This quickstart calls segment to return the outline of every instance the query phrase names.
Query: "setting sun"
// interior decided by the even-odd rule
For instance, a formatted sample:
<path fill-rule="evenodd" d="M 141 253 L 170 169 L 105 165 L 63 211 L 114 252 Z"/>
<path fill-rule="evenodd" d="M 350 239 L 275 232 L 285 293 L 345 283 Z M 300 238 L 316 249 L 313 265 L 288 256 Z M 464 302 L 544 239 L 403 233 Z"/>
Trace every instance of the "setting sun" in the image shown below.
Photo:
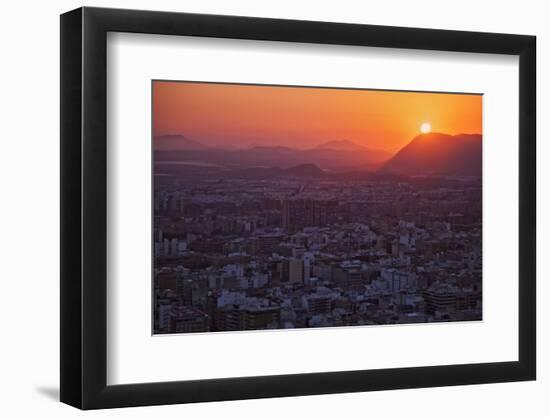
<path fill-rule="evenodd" d="M 425 122 L 426 123 L 422 123 L 422 125 L 420 127 L 421 132 L 424 134 L 426 134 L 430 132 L 431 130 L 431 126 L 430 124 Z"/>

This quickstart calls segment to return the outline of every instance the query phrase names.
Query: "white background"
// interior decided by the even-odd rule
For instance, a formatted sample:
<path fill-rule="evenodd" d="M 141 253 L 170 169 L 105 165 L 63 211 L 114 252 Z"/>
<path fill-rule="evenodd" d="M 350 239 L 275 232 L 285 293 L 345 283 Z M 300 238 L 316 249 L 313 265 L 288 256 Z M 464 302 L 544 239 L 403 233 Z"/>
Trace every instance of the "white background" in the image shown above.
<path fill-rule="evenodd" d="M 351 47 L 128 34 L 110 34 L 108 38 L 107 102 L 108 108 L 108 292 L 108 384 L 118 384 L 332 371 L 508 361 L 517 361 L 518 225 L 518 57 L 509 56 L 355 47 Z M 483 322 L 354 327 L 311 330 L 305 329 L 150 337 L 151 263 L 151 137 L 151 79 L 180 79 L 208 81 L 252 82 L 268 84 L 387 88 L 409 90 L 471 92 L 483 93 Z M 507 239 L 502 239 L 502 224 L 507 226 Z"/>
<path fill-rule="evenodd" d="M 0 216 L 3 292 L 0 312 L 3 334 L 0 358 L 2 400 L 0 410 L 7 415 L 73 415 L 78 411 L 58 403 L 58 290 L 59 255 L 58 246 L 59 175 L 58 164 L 59 89 L 58 14 L 82 4 L 72 1 L 60 1 L 53 4 L 42 2 L 8 3 L 3 9 L 1 30 L 3 87 L 1 91 L 3 149 L 0 164 L 3 197 Z M 542 258 L 550 249 L 550 222 L 539 214 L 550 209 L 549 191 L 542 189 L 549 179 L 550 169 L 540 163 L 550 159 L 550 147 L 541 139 L 550 134 L 548 121 L 542 120 L 550 95 L 550 84 L 540 75 L 548 71 L 550 34 L 543 2 L 463 1 L 457 4 L 434 1 L 340 2 L 254 1 L 159 1 L 89 1 L 87 5 L 277 17 L 394 25 L 534 34 L 538 35 L 539 239 L 539 368 L 539 377 L 537 382 L 320 396 L 299 398 L 263 400 L 103 411 L 93 413 L 101 415 L 179 415 L 186 413 L 196 416 L 225 415 L 273 415 L 307 413 L 329 416 L 345 412 L 395 415 L 402 414 L 424 416 L 438 415 L 459 416 L 471 414 L 546 416 L 549 412 L 550 368 L 548 360 L 550 329 L 546 322 L 550 314 L 549 303 L 543 303 L 550 289 L 547 279 L 550 269 Z"/>

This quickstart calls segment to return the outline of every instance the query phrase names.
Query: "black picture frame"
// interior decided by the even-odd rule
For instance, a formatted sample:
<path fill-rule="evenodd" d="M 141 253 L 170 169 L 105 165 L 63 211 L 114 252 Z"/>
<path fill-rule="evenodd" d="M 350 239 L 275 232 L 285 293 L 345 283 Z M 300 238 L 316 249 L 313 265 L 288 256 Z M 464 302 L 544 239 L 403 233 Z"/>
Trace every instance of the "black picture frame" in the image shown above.
<path fill-rule="evenodd" d="M 536 254 L 536 145 L 535 141 L 536 73 L 536 38 L 531 36 L 304 21 L 83 7 L 61 15 L 61 359 L 61 401 L 82 409 L 90 409 L 290 396 L 534 380 L 536 376 Z M 107 300 L 106 269 L 107 224 L 106 47 L 107 32 L 120 32 L 328 44 L 517 55 L 519 59 L 519 323 L 519 361 L 505 362 L 265 376 L 107 386 Z"/>

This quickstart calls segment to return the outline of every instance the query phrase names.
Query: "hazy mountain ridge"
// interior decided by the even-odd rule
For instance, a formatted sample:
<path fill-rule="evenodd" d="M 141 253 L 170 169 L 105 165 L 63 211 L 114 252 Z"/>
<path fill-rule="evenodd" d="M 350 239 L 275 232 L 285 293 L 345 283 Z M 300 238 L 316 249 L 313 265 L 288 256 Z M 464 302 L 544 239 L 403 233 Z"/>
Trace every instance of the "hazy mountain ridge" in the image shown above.
<path fill-rule="evenodd" d="M 321 177 L 328 173 L 337 173 L 346 174 L 348 178 L 366 178 L 376 172 L 380 175 L 415 176 L 480 176 L 482 163 L 482 136 L 478 134 L 468 134 L 450 135 L 442 133 L 428 133 L 417 136 L 392 156 L 383 151 L 370 150 L 347 140 L 330 141 L 309 149 L 297 149 L 284 146 L 256 146 L 246 149 L 226 149 L 210 147 L 181 135 L 166 135 L 155 138 L 155 161 L 165 164 L 180 164 L 196 162 L 226 170 L 240 172 L 248 177 L 254 173 L 258 175 L 288 175 L 285 170 L 294 170 L 301 175 L 305 175 L 304 167 L 308 167 L 306 176 Z M 347 149 L 335 149 L 339 147 Z"/>
<path fill-rule="evenodd" d="M 200 143 L 181 136 L 181 148 L 177 146 L 177 139 L 171 137 L 169 141 L 160 136 L 155 138 L 155 159 L 159 161 L 203 161 L 231 167 L 240 166 L 252 167 L 279 166 L 284 169 L 304 164 L 314 164 L 322 169 L 333 170 L 344 170 L 361 168 L 376 169 L 392 156 L 384 151 L 370 150 L 350 142 L 336 141 L 338 146 L 343 146 L 351 149 L 334 149 L 334 142 L 328 142 L 317 147 L 309 149 L 298 149 L 282 146 L 256 146 L 246 149 L 224 149 L 220 147 L 209 147 Z"/>
<path fill-rule="evenodd" d="M 199 142 L 188 138 L 182 135 L 176 135 L 166 135 L 156 136 L 154 139 L 154 149 L 157 151 L 167 151 L 190 150 L 206 150 L 210 148 L 210 147 Z"/>

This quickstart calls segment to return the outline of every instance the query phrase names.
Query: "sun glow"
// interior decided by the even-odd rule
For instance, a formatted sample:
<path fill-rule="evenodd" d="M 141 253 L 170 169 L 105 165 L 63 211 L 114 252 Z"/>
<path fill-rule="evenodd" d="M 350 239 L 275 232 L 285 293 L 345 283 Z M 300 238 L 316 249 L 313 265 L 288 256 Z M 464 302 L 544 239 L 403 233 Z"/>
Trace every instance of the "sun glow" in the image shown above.
<path fill-rule="evenodd" d="M 429 123 L 425 122 L 423 123 L 422 123 L 420 127 L 420 131 L 424 134 L 426 134 L 430 132 L 431 130 L 431 125 Z"/>
<path fill-rule="evenodd" d="M 482 133 L 482 95 L 326 88 L 311 88 L 307 87 L 162 81 L 154 80 L 153 85 L 153 136 L 180 134 L 205 146 L 247 148 L 254 146 L 280 146 L 294 148 L 311 149 L 333 140 L 345 139 L 363 147 L 382 150 L 392 154 L 406 145 L 417 135 L 422 134 L 421 125 L 428 122 L 431 132 L 457 134 L 463 132 Z"/>

